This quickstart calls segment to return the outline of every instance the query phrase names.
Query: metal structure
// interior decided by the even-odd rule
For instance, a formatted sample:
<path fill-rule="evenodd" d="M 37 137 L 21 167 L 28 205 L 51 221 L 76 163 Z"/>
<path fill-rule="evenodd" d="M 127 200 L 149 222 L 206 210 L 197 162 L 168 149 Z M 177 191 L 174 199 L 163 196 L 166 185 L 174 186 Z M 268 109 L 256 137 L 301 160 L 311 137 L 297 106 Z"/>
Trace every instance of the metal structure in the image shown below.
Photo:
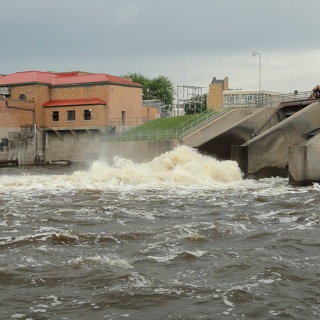
<path fill-rule="evenodd" d="M 143 100 L 143 106 L 146 107 L 157 107 L 158 113 L 159 113 L 161 117 L 166 117 L 170 115 L 169 108 L 172 106 L 168 104 L 165 104 L 165 102 L 161 100 L 154 99 L 152 100 Z"/>
<path fill-rule="evenodd" d="M 188 104 L 193 104 L 194 108 L 195 111 L 196 107 L 203 104 L 203 96 L 202 91 L 203 87 L 193 86 L 188 86 L 184 85 L 182 86 L 177 86 L 177 107 L 186 108 L 184 107 Z"/>

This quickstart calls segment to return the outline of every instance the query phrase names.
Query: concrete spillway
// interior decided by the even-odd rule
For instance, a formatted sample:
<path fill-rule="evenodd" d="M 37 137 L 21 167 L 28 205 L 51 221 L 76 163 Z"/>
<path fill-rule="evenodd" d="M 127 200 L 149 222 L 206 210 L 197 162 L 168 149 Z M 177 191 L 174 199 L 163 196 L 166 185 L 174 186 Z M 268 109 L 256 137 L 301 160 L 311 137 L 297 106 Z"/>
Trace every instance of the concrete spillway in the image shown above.
<path fill-rule="evenodd" d="M 315 137 L 307 143 L 308 133 L 317 129 L 320 125 L 320 102 L 315 102 L 309 104 L 272 127 L 241 145 L 233 146 L 231 152 L 231 159 L 236 160 L 246 176 L 258 178 L 276 176 L 288 176 L 289 172 L 289 164 L 290 166 L 290 182 L 298 184 L 304 184 L 310 181 L 315 181 L 319 180 L 319 176 L 318 171 L 315 166 L 310 167 L 314 160 L 319 151 L 316 146 L 319 139 Z M 309 172 L 310 176 L 301 173 L 305 172 L 305 166 L 310 168 Z M 306 162 L 306 155 L 310 156 Z M 313 155 L 310 154 L 313 149 Z"/>
<path fill-rule="evenodd" d="M 276 176 L 288 177 L 291 184 L 306 184 L 316 181 L 320 181 L 320 168 L 317 161 L 320 151 L 320 139 L 317 135 L 320 131 L 320 101 L 307 100 L 282 103 L 276 108 L 250 109 L 236 109 L 219 118 L 181 140 L 180 143 L 196 148 L 202 153 L 208 154 L 222 160 L 229 159 L 237 161 L 241 169 L 246 177 L 261 178 Z"/>
<path fill-rule="evenodd" d="M 314 182 L 320 183 L 320 166 L 319 162 L 320 152 L 320 135 L 316 135 L 298 146 L 290 146 L 289 149 L 288 161 L 289 173 L 289 183 L 295 185 L 306 185 L 311 184 Z"/>
<path fill-rule="evenodd" d="M 240 145 L 251 139 L 252 134 L 260 130 L 263 131 L 280 122 L 280 120 L 277 115 L 278 108 L 246 109 L 242 109 L 235 109 L 194 132 L 181 140 L 181 143 L 198 149 L 202 153 L 213 155 L 219 159 L 226 160 L 231 158 L 231 146 L 236 145 Z"/>
<path fill-rule="evenodd" d="M 317 160 L 320 153 L 320 128 L 320 100 L 309 101 L 301 101 L 285 102 L 276 107 L 256 108 L 252 109 L 242 108 L 233 109 L 199 128 L 195 131 L 180 139 L 168 140 L 149 140 L 118 142 L 101 142 L 87 144 L 85 149 L 86 153 L 99 151 L 107 159 L 111 159 L 115 156 L 121 156 L 139 162 L 149 161 L 163 153 L 170 151 L 180 145 L 186 145 L 198 149 L 201 153 L 213 156 L 222 160 L 233 160 L 237 161 L 245 177 L 262 178 L 277 176 L 289 177 L 289 183 L 300 185 L 316 182 L 320 182 L 320 167 Z M 71 151 L 70 144 L 56 140 L 56 145 L 49 139 L 47 159 L 59 152 L 66 159 L 72 159 L 76 154 L 78 159 L 84 159 L 81 153 L 84 149 Z M 74 143 L 74 138 L 70 137 L 70 142 Z"/>

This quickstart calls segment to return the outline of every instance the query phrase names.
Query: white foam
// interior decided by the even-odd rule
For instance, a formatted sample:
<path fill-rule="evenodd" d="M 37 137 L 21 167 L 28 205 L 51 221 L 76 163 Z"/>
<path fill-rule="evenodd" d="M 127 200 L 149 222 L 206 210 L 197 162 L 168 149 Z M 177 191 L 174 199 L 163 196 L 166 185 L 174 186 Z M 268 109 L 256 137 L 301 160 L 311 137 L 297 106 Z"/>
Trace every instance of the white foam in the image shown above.
<path fill-rule="evenodd" d="M 11 318 L 20 319 L 24 318 L 27 316 L 23 314 L 17 314 L 19 313 L 12 315 Z"/>
<path fill-rule="evenodd" d="M 261 283 L 269 284 L 274 282 L 276 280 L 270 279 L 262 279 L 258 281 Z"/>
<path fill-rule="evenodd" d="M 77 258 L 73 259 L 72 259 L 68 262 L 70 266 L 71 265 L 75 266 L 88 265 L 100 265 L 98 264 L 107 265 L 113 267 L 129 268 L 133 268 L 127 260 L 118 258 L 110 257 L 103 255 L 97 255 L 93 256 L 89 256 L 85 257 L 81 256 Z"/>
<path fill-rule="evenodd" d="M 195 150 L 186 146 L 180 146 L 170 152 L 162 154 L 151 161 L 146 163 L 138 164 L 126 159 L 115 157 L 113 163 L 109 164 L 104 161 L 95 161 L 87 171 L 79 171 L 66 175 L 4 175 L 0 176 L 0 190 L 25 189 L 32 191 L 41 189 L 60 191 L 70 191 L 71 189 L 86 188 L 121 188 L 130 186 L 163 188 L 164 187 L 209 187 L 218 186 L 222 187 L 227 184 L 231 184 L 242 181 L 242 174 L 236 161 L 219 161 L 211 157 L 201 155 Z"/>

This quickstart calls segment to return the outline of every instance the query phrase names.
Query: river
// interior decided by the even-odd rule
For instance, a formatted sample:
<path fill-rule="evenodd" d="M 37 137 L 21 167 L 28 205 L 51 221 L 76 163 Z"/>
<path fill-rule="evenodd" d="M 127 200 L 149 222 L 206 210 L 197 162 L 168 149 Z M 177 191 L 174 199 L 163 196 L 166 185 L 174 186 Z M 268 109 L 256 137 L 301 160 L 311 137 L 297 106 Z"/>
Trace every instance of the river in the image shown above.
<path fill-rule="evenodd" d="M 180 147 L 147 163 L 139 164 L 118 157 L 109 162 L 100 160 L 82 168 L 75 166 L 39 166 L 0 168 L 0 311 L 1 319 L 69 319 L 81 320 L 106 319 L 252 319 L 256 320 L 283 319 L 320 320 L 320 186 L 296 187 L 288 185 L 288 179 L 274 178 L 257 180 L 243 179 L 237 164 L 232 161 L 220 161 L 198 154 L 194 149 Z"/>

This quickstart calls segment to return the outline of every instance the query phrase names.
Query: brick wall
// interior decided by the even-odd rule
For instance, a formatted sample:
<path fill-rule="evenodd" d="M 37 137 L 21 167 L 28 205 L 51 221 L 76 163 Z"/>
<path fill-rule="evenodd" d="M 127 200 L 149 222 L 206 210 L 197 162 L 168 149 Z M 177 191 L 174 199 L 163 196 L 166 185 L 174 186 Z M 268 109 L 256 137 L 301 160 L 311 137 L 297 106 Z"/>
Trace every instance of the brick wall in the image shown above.
<path fill-rule="evenodd" d="M 55 87 L 49 88 L 49 85 L 33 84 L 21 85 L 11 86 L 11 95 L 9 101 L 16 104 L 20 101 L 21 95 L 25 96 L 26 101 L 34 102 L 34 107 L 36 111 L 36 122 L 39 127 L 55 127 L 98 126 L 106 126 L 111 124 L 113 118 L 113 125 L 129 125 L 129 121 L 132 123 L 139 120 L 140 124 L 148 118 L 148 112 L 147 108 L 142 107 L 142 88 L 110 84 L 85 85 L 60 87 Z M 44 108 L 43 104 L 49 100 L 72 99 L 77 99 L 79 98 L 100 98 L 107 102 L 106 106 L 101 105 L 68 107 L 56 107 Z M 32 122 L 32 115 L 20 110 L 10 111 L 1 109 L 3 114 L 1 123 L 6 126 L 25 125 Z M 67 122 L 67 110 L 76 110 L 76 120 L 72 122 Z M 83 112 L 92 108 L 92 119 L 83 123 Z M 59 116 L 61 113 L 61 120 L 53 124 L 52 117 L 52 111 L 59 111 Z M 156 117 L 156 111 L 149 109 L 149 120 Z"/>
<path fill-rule="evenodd" d="M 34 106 L 33 102 L 12 101 L 8 101 L 9 109 L 6 105 L 6 100 L 0 100 L 0 127 L 17 127 L 29 125 L 33 126 L 33 112 L 28 110 L 33 110 Z M 26 109 L 25 110 L 15 109 L 16 108 Z"/>
<path fill-rule="evenodd" d="M 93 111 L 92 125 L 127 125 L 129 120 L 140 118 L 140 122 L 143 117 L 147 118 L 147 111 L 142 106 L 142 88 L 117 85 L 112 84 L 108 85 L 102 85 L 79 86 L 69 87 L 60 87 L 51 89 L 51 100 L 83 98 L 99 98 L 104 100 L 108 103 L 104 110 L 100 107 L 98 108 L 94 106 L 90 107 Z M 83 110 L 88 109 L 87 105 L 85 108 L 76 107 L 83 112 Z M 46 114 L 46 122 L 51 117 Z M 102 119 L 104 119 L 104 124 L 100 123 Z M 51 109 L 50 113 L 55 110 Z M 154 116 L 154 112 L 150 113 Z"/>
<path fill-rule="evenodd" d="M 48 128 L 75 129 L 105 127 L 108 122 L 107 110 L 108 108 L 104 105 L 89 105 L 54 107 L 44 107 L 45 110 L 44 115 L 44 122 Z M 75 111 L 75 120 L 68 120 L 68 111 Z M 91 116 L 91 120 L 85 120 L 84 116 L 85 110 L 91 110 L 90 114 Z M 53 112 L 59 112 L 59 121 L 53 121 Z"/>
<path fill-rule="evenodd" d="M 224 103 L 223 98 L 223 92 L 224 90 L 228 90 L 228 77 L 224 77 L 226 78 L 223 80 L 219 80 L 210 84 L 209 85 L 209 93 L 207 103 L 209 109 L 222 110 L 222 107 Z"/>

